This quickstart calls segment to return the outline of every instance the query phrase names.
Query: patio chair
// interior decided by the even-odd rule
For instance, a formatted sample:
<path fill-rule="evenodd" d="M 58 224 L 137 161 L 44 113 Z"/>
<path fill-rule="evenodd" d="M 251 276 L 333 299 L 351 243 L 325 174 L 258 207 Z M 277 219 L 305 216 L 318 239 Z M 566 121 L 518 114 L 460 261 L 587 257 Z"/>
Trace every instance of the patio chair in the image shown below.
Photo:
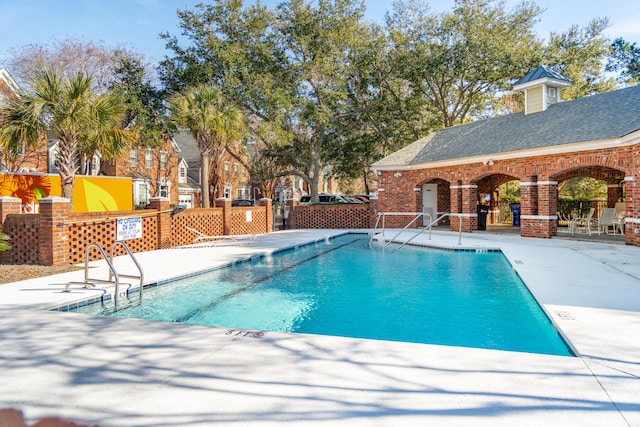
<path fill-rule="evenodd" d="M 603 208 L 600 213 L 598 221 L 598 235 L 602 232 L 609 235 L 609 227 L 615 235 L 615 221 L 616 213 L 615 208 Z"/>
<path fill-rule="evenodd" d="M 620 231 L 620 234 L 625 234 L 625 221 L 626 215 L 625 211 L 618 211 L 615 218 L 614 223 L 615 223 L 614 228 L 614 234 L 617 234 L 617 231 Z"/>
<path fill-rule="evenodd" d="M 237 239 L 242 236 L 236 235 L 237 236 L 229 235 L 207 235 L 197 230 L 187 226 L 185 228 L 190 231 L 196 234 L 196 236 L 193 240 L 193 243 L 210 242 L 214 245 L 225 242 L 232 242 L 236 244 L 240 244 L 243 243 Z M 250 237 L 249 241 L 254 241 L 258 235 L 254 234 L 252 235 L 244 235 L 244 237 Z"/>
<path fill-rule="evenodd" d="M 591 227 L 593 220 L 593 215 L 595 211 L 595 208 L 591 208 L 587 216 L 583 217 L 573 218 L 569 225 L 569 231 L 573 234 L 577 232 L 584 232 L 591 236 Z"/>

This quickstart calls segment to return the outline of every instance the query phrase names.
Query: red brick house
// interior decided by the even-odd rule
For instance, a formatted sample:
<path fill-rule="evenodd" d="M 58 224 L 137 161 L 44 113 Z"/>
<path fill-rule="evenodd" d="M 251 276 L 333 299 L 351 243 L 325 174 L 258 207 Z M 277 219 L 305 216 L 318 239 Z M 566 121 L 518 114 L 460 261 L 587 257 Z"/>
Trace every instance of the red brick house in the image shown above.
<path fill-rule="evenodd" d="M 143 208 L 149 203 L 150 198 L 159 196 L 169 198 L 171 206 L 179 204 L 178 192 L 180 149 L 172 138 L 163 138 L 162 142 L 155 148 L 135 147 L 129 150 L 129 155 L 116 160 L 108 161 L 103 161 L 97 169 L 93 167 L 89 170 L 100 170 L 100 174 L 111 176 L 128 177 L 132 178 L 133 206 Z"/>
<path fill-rule="evenodd" d="M 375 163 L 372 168 L 378 175 L 379 212 L 430 212 L 434 219 L 441 213 L 448 212 L 460 215 L 451 219 L 451 229 L 457 230 L 461 220 L 463 231 L 477 230 L 477 206 L 486 194 L 491 195 L 491 204 L 495 203 L 495 189 L 503 183 L 514 180 L 520 181 L 521 201 L 520 235 L 528 237 L 549 238 L 557 234 L 557 214 L 558 184 L 574 177 L 592 177 L 606 181 L 608 190 L 607 206 L 614 207 L 617 202 L 624 202 L 626 211 L 625 228 L 626 243 L 640 246 L 640 109 L 640 85 L 560 103 L 560 89 L 570 84 L 568 79 L 543 67 L 539 67 L 515 83 L 514 89 L 525 91 L 525 111 L 438 130 Z M 409 220 L 396 217 L 387 221 L 396 221 L 395 226 L 404 226 Z"/>

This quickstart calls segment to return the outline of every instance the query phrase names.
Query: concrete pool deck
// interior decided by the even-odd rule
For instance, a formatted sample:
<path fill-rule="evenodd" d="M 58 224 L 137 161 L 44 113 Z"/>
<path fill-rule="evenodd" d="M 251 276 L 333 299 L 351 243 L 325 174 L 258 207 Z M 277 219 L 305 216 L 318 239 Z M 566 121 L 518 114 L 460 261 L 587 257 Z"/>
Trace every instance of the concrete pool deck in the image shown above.
<path fill-rule="evenodd" d="M 83 270 L 0 286 L 0 407 L 13 407 L 24 411 L 28 421 L 47 416 L 59 416 L 79 423 L 106 426 L 282 426 L 449 426 L 454 425 L 483 426 L 640 426 L 640 247 L 555 239 L 532 239 L 479 232 L 462 235 L 462 246 L 478 248 L 500 248 L 578 354 L 577 358 L 479 349 L 270 332 L 242 331 L 191 325 L 99 317 L 42 310 L 97 295 L 101 291 L 73 286 L 70 294 L 61 292 L 67 282 L 82 280 Z M 136 255 L 145 272 L 145 282 L 151 283 L 229 263 L 236 260 L 342 233 L 338 230 L 295 230 L 264 235 L 241 245 L 160 250 Z M 436 231 L 427 244 L 457 247 L 457 233 Z M 104 263 L 95 262 L 91 273 L 94 278 L 107 275 Z M 132 272 L 130 262 L 118 258 L 115 265 L 121 273 Z"/>

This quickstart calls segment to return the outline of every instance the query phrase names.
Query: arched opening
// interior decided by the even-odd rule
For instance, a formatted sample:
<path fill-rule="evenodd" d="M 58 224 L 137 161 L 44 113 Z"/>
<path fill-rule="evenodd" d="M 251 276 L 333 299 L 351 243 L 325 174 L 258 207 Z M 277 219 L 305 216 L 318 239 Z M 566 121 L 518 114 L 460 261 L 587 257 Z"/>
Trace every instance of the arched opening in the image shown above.
<path fill-rule="evenodd" d="M 509 175 L 503 174 L 492 174 L 477 180 L 476 183 L 478 187 L 477 194 L 477 202 L 478 206 L 488 206 L 488 215 L 486 221 L 488 225 L 519 225 L 519 221 L 514 221 L 514 205 L 519 205 L 520 201 L 520 183 L 519 179 Z"/>
<path fill-rule="evenodd" d="M 597 222 L 602 216 L 603 209 L 615 209 L 616 216 L 623 218 L 626 209 L 625 178 L 624 172 L 614 169 L 603 167 L 582 167 L 565 171 L 553 177 L 558 181 L 558 227 L 568 227 L 574 218 L 583 218 L 588 216 L 590 209 L 594 209 L 593 221 Z M 622 224 L 619 231 L 623 231 Z"/>

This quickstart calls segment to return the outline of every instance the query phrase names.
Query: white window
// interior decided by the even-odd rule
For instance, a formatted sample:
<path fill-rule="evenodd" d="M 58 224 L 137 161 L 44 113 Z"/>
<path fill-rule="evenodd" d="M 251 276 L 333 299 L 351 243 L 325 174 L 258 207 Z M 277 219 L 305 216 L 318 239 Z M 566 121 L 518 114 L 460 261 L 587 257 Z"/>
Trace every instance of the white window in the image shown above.
<path fill-rule="evenodd" d="M 236 177 L 236 179 L 239 175 L 239 168 L 237 163 L 234 163 L 233 165 L 234 177 Z"/>
<path fill-rule="evenodd" d="M 148 187 L 146 183 L 144 182 L 139 182 L 137 186 L 137 191 L 135 195 L 135 204 L 138 205 L 146 206 L 148 204 L 149 198 Z"/>
<path fill-rule="evenodd" d="M 165 184 L 161 184 L 158 188 L 158 193 L 160 197 L 169 198 L 169 186 Z"/>
<path fill-rule="evenodd" d="M 146 168 L 152 168 L 153 166 L 153 153 L 152 149 L 149 149 L 149 148 L 145 150 L 145 164 Z"/>
<path fill-rule="evenodd" d="M 230 167 L 229 162 L 225 162 L 224 165 L 224 175 L 228 177 L 230 173 Z"/>
<path fill-rule="evenodd" d="M 187 168 L 183 166 L 182 165 L 179 169 L 179 182 L 182 183 L 186 183 L 187 181 Z"/>
<path fill-rule="evenodd" d="M 225 184 L 223 188 L 223 197 L 226 198 L 230 199 L 232 194 L 232 186 L 228 184 Z"/>
<path fill-rule="evenodd" d="M 166 170 L 167 168 L 167 152 L 162 151 L 161 153 L 160 151 L 160 169 L 162 170 Z"/>
<path fill-rule="evenodd" d="M 130 166 L 133 167 L 137 167 L 138 165 L 138 153 L 136 149 L 132 149 L 131 151 L 130 149 L 129 158 Z"/>
<path fill-rule="evenodd" d="M 99 174 L 98 173 L 100 168 L 100 160 L 98 156 L 96 155 L 94 155 L 91 160 L 91 174 L 95 176 Z"/>

